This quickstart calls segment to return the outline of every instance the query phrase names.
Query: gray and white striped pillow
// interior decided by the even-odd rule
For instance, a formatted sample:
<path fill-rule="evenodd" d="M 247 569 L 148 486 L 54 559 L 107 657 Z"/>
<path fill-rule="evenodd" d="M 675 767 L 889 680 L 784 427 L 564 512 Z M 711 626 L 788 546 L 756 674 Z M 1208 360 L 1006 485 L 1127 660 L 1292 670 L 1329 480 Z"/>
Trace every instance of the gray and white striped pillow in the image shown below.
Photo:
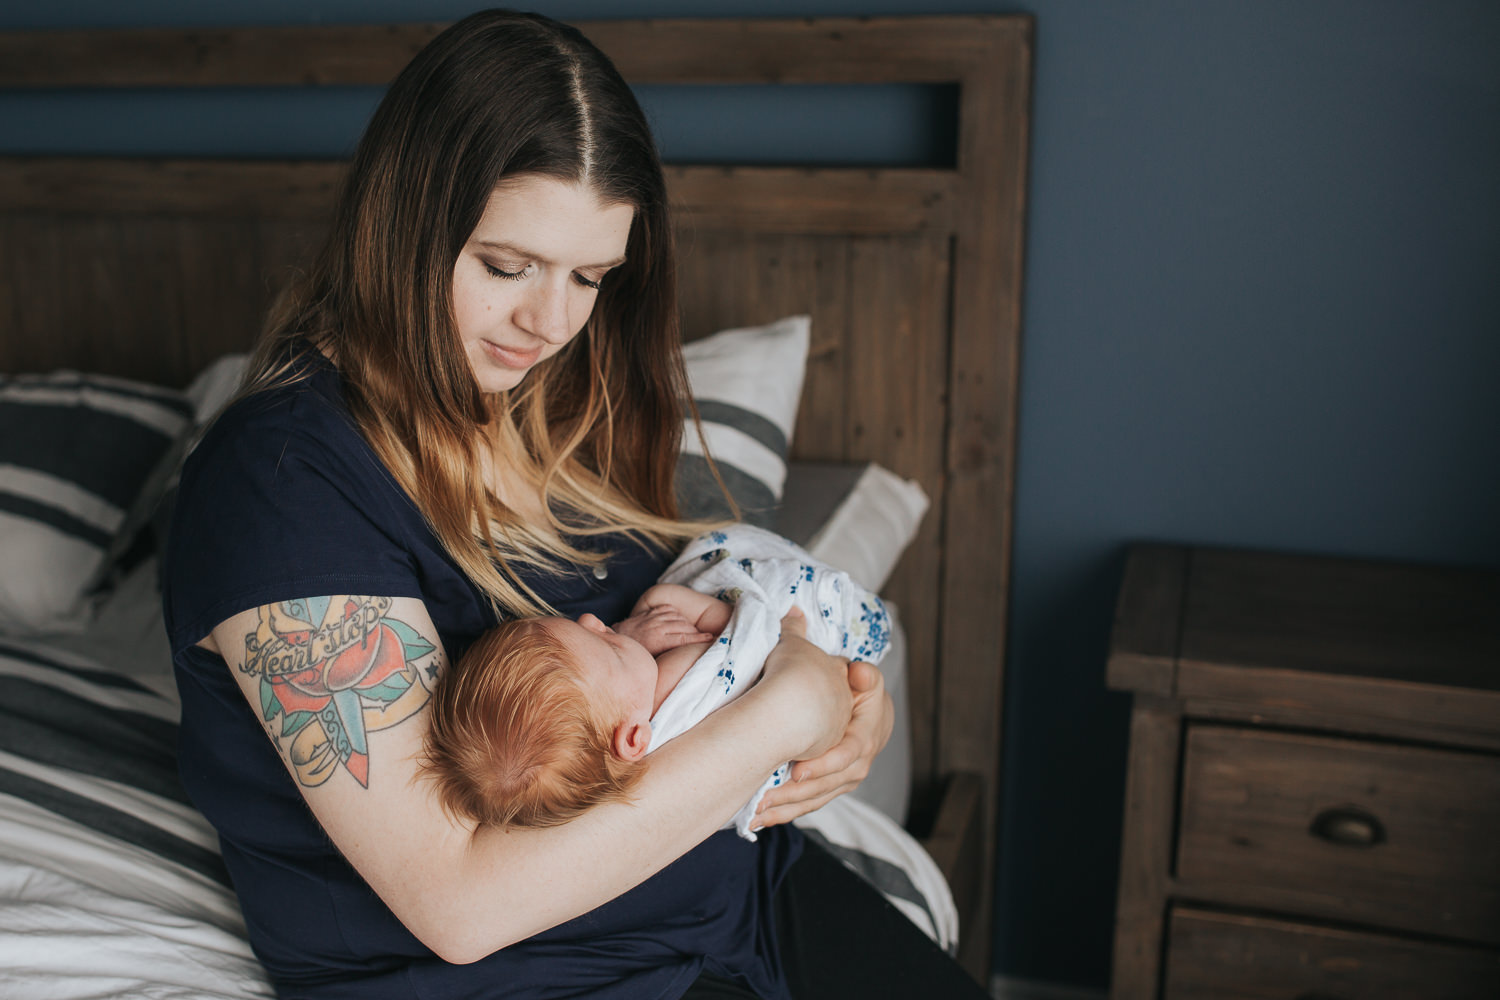
<path fill-rule="evenodd" d="M 0 580 L 0 631 L 9 635 L 75 631 L 88 623 L 88 593 L 133 502 L 160 459 L 190 426 L 191 406 L 177 390 L 111 377 L 60 370 L 46 375 L 0 376 L 0 551 L 4 551 L 7 573 Z"/>
<path fill-rule="evenodd" d="M 118 857 L 119 869 L 94 864 L 90 881 L 107 882 L 112 893 L 169 905 L 203 893 L 227 893 L 229 882 L 219 854 L 216 834 L 190 802 L 179 781 L 176 756 L 179 709 L 176 702 L 111 668 L 35 642 L 0 639 L 0 812 L 7 817 L 0 849 L 9 858 L 31 862 L 42 855 Z M 136 866 L 133 860 L 149 859 L 158 870 L 146 885 L 133 880 Z"/>
<path fill-rule="evenodd" d="M 810 317 L 794 316 L 761 327 L 728 329 L 685 345 L 683 352 L 693 397 L 699 410 L 708 449 L 745 522 L 770 528 L 785 487 L 789 446 L 796 420 L 810 338 Z M 682 516 L 691 519 L 728 518 L 730 511 L 708 467 L 698 435 L 690 420 L 685 428 L 676 479 L 677 498 Z"/>

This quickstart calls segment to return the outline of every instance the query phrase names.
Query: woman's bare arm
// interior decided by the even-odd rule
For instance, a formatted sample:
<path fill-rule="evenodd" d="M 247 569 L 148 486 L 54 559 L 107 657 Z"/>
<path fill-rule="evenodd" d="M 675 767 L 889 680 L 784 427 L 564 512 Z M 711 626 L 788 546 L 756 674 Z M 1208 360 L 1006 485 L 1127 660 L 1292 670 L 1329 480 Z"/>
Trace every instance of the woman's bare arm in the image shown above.
<path fill-rule="evenodd" d="M 338 596 L 299 603 L 346 608 L 330 628 L 299 629 L 281 604 L 237 614 L 214 629 L 212 639 L 272 738 L 320 824 L 341 851 L 414 935 L 446 961 L 467 963 L 596 907 L 640 883 L 716 831 L 756 789 L 764 776 L 785 759 L 820 755 L 838 742 L 853 709 L 844 663 L 799 639 L 795 624 L 769 664 L 762 683 L 655 754 L 632 802 L 603 805 L 561 827 L 501 831 L 473 826 L 445 815 L 419 764 L 427 725 L 426 694 L 446 663 L 434 628 L 420 600 Z M 309 711 L 295 720 L 277 718 L 293 711 Z"/>

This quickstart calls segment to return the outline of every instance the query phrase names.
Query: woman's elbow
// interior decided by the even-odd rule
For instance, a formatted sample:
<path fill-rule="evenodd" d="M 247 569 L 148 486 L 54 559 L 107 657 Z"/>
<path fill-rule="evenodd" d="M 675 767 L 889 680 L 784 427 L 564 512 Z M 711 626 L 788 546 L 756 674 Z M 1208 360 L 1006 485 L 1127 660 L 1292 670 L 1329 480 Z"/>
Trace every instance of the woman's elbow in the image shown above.
<path fill-rule="evenodd" d="M 434 880 L 418 893 L 405 899 L 386 899 L 392 911 L 420 943 L 445 962 L 458 965 L 472 964 L 542 929 L 525 926 L 517 919 L 521 914 L 510 908 L 489 905 L 494 897 L 478 898 L 463 886 Z"/>
<path fill-rule="evenodd" d="M 439 919 L 426 922 L 427 926 L 413 926 L 414 921 L 407 924 L 408 928 L 420 942 L 444 962 L 456 965 L 472 964 L 520 940 L 520 936 L 506 936 L 503 931 L 498 935 L 492 930 L 485 934 L 473 921 Z"/>
<path fill-rule="evenodd" d="M 498 948 L 488 948 L 475 942 L 457 941 L 453 942 L 434 942 L 427 945 L 442 962 L 455 965 L 467 965 L 478 961 L 501 949 Z"/>

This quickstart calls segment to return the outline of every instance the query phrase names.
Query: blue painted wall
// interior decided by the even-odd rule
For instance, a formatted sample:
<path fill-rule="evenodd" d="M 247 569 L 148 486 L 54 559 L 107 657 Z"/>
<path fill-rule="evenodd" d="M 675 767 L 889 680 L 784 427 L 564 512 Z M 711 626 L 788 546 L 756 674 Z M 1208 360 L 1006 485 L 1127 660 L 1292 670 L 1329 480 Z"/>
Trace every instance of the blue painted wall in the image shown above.
<path fill-rule="evenodd" d="M 1500 6 L 1491 2 L 1219 2 L 1036 3 L 1038 41 L 1010 661 L 998 943 L 1000 967 L 1018 974 L 1102 984 L 1107 976 L 1127 701 L 1102 691 L 1103 657 L 1124 540 L 1151 538 L 1500 566 Z"/>
<path fill-rule="evenodd" d="M 996 953 L 998 972 L 1098 986 L 1107 980 L 1128 703 L 1103 689 L 1103 654 L 1124 542 L 1147 537 L 1500 567 L 1500 6 L 1490 1 L 1222 0 L 1215 2 L 1032 0 L 1007 6 L 947 0 L 944 12 L 1032 11 L 1038 18 L 1017 505 Z M 71 149 L 338 154 L 351 145 L 376 95 L 352 89 L 315 106 L 287 92 L 202 108 L 142 94 L 122 108 L 81 95 L 22 99 L 0 95 L 0 150 Z M 904 134 L 923 118 L 926 98 L 894 93 L 883 110 L 840 102 L 865 100 L 830 92 L 826 112 L 772 140 L 752 107 L 745 128 L 711 131 L 689 97 L 650 97 L 669 154 L 694 158 L 773 148 L 767 159 L 921 159 Z M 0 27 L 452 19 L 475 7 L 455 0 L 267 0 L 5 3 Z M 535 4 L 556 17 L 837 15 L 931 13 L 919 0 L 558 1 Z M 829 119 L 860 123 L 830 137 Z"/>

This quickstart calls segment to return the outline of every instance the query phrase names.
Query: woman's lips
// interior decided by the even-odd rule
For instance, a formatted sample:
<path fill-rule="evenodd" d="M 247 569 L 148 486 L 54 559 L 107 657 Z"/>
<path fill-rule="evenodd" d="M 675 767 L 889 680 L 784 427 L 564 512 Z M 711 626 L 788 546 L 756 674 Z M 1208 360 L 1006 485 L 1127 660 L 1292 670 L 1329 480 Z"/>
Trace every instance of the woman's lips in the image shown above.
<path fill-rule="evenodd" d="M 541 353 L 540 347 L 524 350 L 502 346 L 487 340 L 481 342 L 487 354 L 499 364 L 508 368 L 520 370 L 528 369 L 536 363 Z"/>

